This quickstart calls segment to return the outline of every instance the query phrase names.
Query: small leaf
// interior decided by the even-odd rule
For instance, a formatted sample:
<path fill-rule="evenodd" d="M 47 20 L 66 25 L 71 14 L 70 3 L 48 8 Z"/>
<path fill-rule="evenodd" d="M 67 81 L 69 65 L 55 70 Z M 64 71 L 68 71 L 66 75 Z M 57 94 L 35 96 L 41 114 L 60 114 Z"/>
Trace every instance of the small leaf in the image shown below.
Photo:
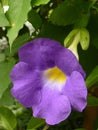
<path fill-rule="evenodd" d="M 7 129 L 5 130 L 13 130 L 16 126 L 17 123 L 15 115 L 13 114 L 11 110 L 6 107 L 0 107 L 0 117 L 2 124 L 3 127 Z"/>
<path fill-rule="evenodd" d="M 98 106 L 98 98 L 93 96 L 88 96 L 87 101 L 87 105 L 90 106 Z"/>
<path fill-rule="evenodd" d="M 64 45 L 65 47 L 69 47 L 74 39 L 76 34 L 79 32 L 79 29 L 73 29 L 68 35 L 65 39 L 64 41 Z"/>
<path fill-rule="evenodd" d="M 85 28 L 81 28 L 80 31 L 80 43 L 83 50 L 87 50 L 89 46 L 90 38 L 88 30 Z"/>
<path fill-rule="evenodd" d="M 12 67 L 15 63 L 15 60 L 13 59 L 9 59 L 11 60 L 0 63 L 0 98 L 1 98 L 4 92 L 8 87 L 9 83 L 11 82 L 10 79 L 10 72 L 12 68 Z"/>
<path fill-rule="evenodd" d="M 44 125 L 45 123 L 45 121 L 43 119 L 37 118 L 32 117 L 29 122 L 28 125 L 27 130 L 32 130 L 40 127 Z"/>
<path fill-rule="evenodd" d="M 7 31 L 7 35 L 9 39 L 10 48 L 11 47 L 13 42 L 17 36 L 19 31 L 23 26 L 25 22 L 27 19 L 27 15 L 31 7 L 30 4 L 31 0 L 16 0 L 12 1 L 14 0 L 9 0 L 9 9 L 7 13 L 7 16 L 11 24 L 11 25 L 10 29 L 9 27 Z"/>
<path fill-rule="evenodd" d="M 9 26 L 10 26 L 9 22 L 4 13 L 3 9 L 1 5 L 1 2 L 0 5 L 0 27 Z"/>
<path fill-rule="evenodd" d="M 94 84 L 98 82 L 98 66 L 96 66 L 87 78 L 86 80 L 86 84 L 89 89 L 93 84 Z"/>
<path fill-rule="evenodd" d="M 43 5 L 48 3 L 50 0 L 32 0 L 32 5 L 34 6 L 38 6 L 42 4 L 43 4 Z"/>

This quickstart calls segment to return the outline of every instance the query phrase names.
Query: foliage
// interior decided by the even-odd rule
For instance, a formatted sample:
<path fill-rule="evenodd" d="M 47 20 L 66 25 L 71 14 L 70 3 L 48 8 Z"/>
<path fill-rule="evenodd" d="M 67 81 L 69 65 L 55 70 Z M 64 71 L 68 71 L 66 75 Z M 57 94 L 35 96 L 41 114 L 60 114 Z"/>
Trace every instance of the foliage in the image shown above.
<path fill-rule="evenodd" d="M 87 86 L 88 92 L 88 97 L 87 99 L 89 107 L 98 106 L 98 94 L 94 94 L 98 91 L 98 59 L 97 61 L 98 53 L 98 0 L 1 0 L 0 3 L 0 130 L 15 130 L 19 129 L 24 130 L 35 130 L 48 129 L 45 126 L 45 121 L 41 119 L 37 119 L 32 117 L 31 109 L 26 109 L 15 100 L 12 96 L 10 92 L 12 85 L 10 79 L 10 72 L 15 63 L 19 60 L 18 57 L 18 50 L 22 45 L 31 40 L 35 38 L 42 37 L 46 37 L 54 39 L 60 42 L 64 46 L 68 47 L 77 40 L 77 43 L 81 43 L 78 46 L 78 51 L 79 61 L 84 69 L 87 75 L 85 81 Z M 83 130 L 83 120 L 85 117 L 82 112 L 81 114 L 73 111 L 70 117 L 65 121 L 55 126 L 49 126 L 49 130 L 73 130 L 71 129 L 78 130 Z M 94 130 L 98 129 L 98 124 L 95 122 Z M 8 11 L 5 12 L 3 8 L 9 6 Z M 76 38 L 79 33 L 79 39 Z M 27 20 L 29 24 L 26 24 Z M 5 36 L 6 40 L 3 39 Z M 93 118 L 92 121 L 93 123 Z"/>

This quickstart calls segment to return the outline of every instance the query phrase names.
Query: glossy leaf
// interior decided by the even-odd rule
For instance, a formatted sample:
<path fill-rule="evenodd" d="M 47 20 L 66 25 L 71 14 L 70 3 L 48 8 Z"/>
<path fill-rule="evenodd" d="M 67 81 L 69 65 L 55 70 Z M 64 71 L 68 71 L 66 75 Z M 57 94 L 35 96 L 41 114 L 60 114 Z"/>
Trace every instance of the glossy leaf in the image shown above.
<path fill-rule="evenodd" d="M 0 119 L 2 123 L 2 125 L 5 129 L 6 127 L 6 130 L 13 130 L 16 126 L 17 123 L 15 115 L 13 114 L 11 110 L 6 107 L 0 107 Z"/>
<path fill-rule="evenodd" d="M 25 22 L 27 19 L 27 15 L 29 11 L 31 6 L 30 5 L 31 0 L 16 0 L 12 1 L 14 0 L 9 0 L 9 9 L 7 13 L 7 16 L 11 24 L 11 25 L 10 29 L 9 27 L 7 31 L 7 35 L 9 39 L 10 48 L 11 47 L 13 42 L 17 36 L 19 31 L 23 26 Z"/>
<path fill-rule="evenodd" d="M 10 26 L 9 22 L 6 16 L 5 15 L 5 14 L 1 5 L 1 2 L 0 4 L 0 27 L 9 26 Z"/>

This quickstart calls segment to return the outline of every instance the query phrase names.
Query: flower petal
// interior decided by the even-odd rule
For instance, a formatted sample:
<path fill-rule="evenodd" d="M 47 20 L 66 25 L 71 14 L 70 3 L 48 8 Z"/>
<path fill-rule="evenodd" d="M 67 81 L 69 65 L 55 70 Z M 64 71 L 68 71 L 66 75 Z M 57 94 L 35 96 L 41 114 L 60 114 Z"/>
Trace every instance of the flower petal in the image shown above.
<path fill-rule="evenodd" d="M 33 115 L 36 117 L 42 118 L 46 119 L 46 122 L 51 125 L 57 124 L 66 119 L 69 115 L 71 111 L 71 108 L 70 103 L 67 97 L 63 95 L 55 89 L 50 89 L 47 85 L 47 87 L 45 86 L 42 91 L 42 99 L 40 104 L 38 105 L 33 106 Z"/>
<path fill-rule="evenodd" d="M 72 52 L 66 48 L 62 48 L 62 50 L 60 50 L 57 54 L 56 58 L 55 59 L 57 67 L 59 67 L 66 75 L 70 75 L 73 71 L 79 71 L 82 75 L 84 78 L 86 75 L 84 71 L 76 58 Z"/>
<path fill-rule="evenodd" d="M 79 72 L 76 71 L 72 72 L 72 73 L 70 77 L 69 76 L 66 82 L 66 84 L 64 88 L 63 87 L 63 92 L 69 99 L 73 109 L 80 111 L 82 111 L 85 107 L 87 103 L 86 98 L 87 100 L 87 91 L 86 86 L 84 80 L 82 76 Z"/>
<path fill-rule="evenodd" d="M 32 67 L 28 65 L 29 64 L 23 62 L 19 62 L 19 63 L 15 65 L 11 73 L 11 79 L 12 81 L 14 86 L 11 90 L 13 96 L 22 104 L 27 107 L 29 107 L 33 105 L 31 104 L 39 103 L 41 98 L 41 92 L 40 94 L 41 86 L 40 77 L 41 77 L 40 73 L 37 71 L 32 69 Z"/>
<path fill-rule="evenodd" d="M 58 53 L 58 49 L 59 51 L 61 47 L 62 49 L 62 47 L 58 41 L 57 43 L 57 41 L 46 38 L 38 38 L 40 39 L 36 39 L 20 48 L 19 50 L 19 54 L 20 60 L 29 64 L 32 64 L 32 66 L 38 69 L 43 70 L 48 68 L 53 67 L 55 66 L 55 62 L 54 58 L 56 54 L 57 51 Z"/>

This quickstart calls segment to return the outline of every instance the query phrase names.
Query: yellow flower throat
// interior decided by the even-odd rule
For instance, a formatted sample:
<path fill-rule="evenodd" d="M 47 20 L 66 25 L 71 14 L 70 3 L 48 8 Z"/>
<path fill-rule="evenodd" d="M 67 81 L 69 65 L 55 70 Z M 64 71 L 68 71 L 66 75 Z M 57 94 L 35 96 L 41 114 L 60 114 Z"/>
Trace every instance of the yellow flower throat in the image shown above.
<path fill-rule="evenodd" d="M 52 81 L 56 81 L 60 83 L 64 83 L 66 80 L 66 76 L 59 68 L 55 67 L 50 69 L 49 69 L 45 71 L 45 75 L 48 79 Z"/>

